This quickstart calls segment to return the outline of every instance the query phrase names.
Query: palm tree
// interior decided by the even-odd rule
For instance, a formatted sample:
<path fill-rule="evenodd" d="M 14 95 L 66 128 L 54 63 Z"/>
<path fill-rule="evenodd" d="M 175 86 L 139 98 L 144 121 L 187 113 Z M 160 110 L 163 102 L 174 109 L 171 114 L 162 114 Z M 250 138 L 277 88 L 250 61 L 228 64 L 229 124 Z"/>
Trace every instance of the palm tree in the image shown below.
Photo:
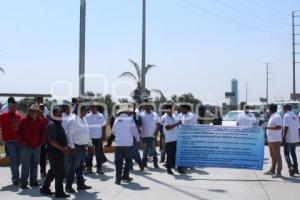
<path fill-rule="evenodd" d="M 137 63 L 130 59 L 129 58 L 129 62 L 133 65 L 135 69 L 136 75 L 134 73 L 130 72 L 124 72 L 118 77 L 121 78 L 129 78 L 136 82 L 137 86 L 137 87 L 132 93 L 132 98 L 136 101 L 140 101 L 141 99 L 141 86 L 142 72 L 141 68 Z M 161 90 L 157 89 L 147 90 L 146 88 L 146 92 L 147 92 L 149 96 L 152 92 L 152 94 L 158 94 L 162 97 L 165 98 L 165 97 Z M 155 67 L 157 66 L 155 65 L 148 64 L 146 67 L 145 74 L 147 75 L 148 72 Z"/>

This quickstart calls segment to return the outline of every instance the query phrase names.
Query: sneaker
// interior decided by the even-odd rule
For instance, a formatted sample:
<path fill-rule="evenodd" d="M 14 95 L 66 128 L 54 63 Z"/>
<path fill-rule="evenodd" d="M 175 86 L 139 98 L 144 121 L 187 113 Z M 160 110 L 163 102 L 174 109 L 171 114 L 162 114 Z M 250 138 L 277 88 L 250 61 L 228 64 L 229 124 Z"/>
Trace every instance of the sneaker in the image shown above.
<path fill-rule="evenodd" d="M 69 194 L 63 193 L 59 193 L 55 194 L 55 197 L 58 198 L 68 198 L 71 196 Z"/>
<path fill-rule="evenodd" d="M 48 188 L 44 188 L 43 186 L 40 190 L 40 193 L 47 196 L 52 196 L 54 193 Z"/>
<path fill-rule="evenodd" d="M 170 175 L 174 175 L 173 171 L 171 170 L 173 169 L 167 169 L 167 173 Z"/>
<path fill-rule="evenodd" d="M 97 174 L 104 175 L 104 173 L 102 169 L 103 168 L 97 168 Z"/>
<path fill-rule="evenodd" d="M 273 171 L 267 171 L 269 172 L 265 172 L 264 175 L 270 175 L 272 176 L 276 173 Z"/>
<path fill-rule="evenodd" d="M 271 177 L 274 178 L 281 178 L 281 176 L 282 178 L 281 173 L 278 172 L 276 173 Z"/>
<path fill-rule="evenodd" d="M 292 178 L 295 174 L 295 171 L 293 167 L 290 167 L 289 169 L 289 173 Z"/>
<path fill-rule="evenodd" d="M 93 188 L 90 186 L 88 186 L 84 184 L 85 185 L 78 186 L 77 189 L 78 191 L 83 190 L 88 190 Z"/>
<path fill-rule="evenodd" d="M 75 189 L 74 189 L 71 187 L 66 187 L 65 190 L 67 193 L 72 194 L 76 193 Z"/>
<path fill-rule="evenodd" d="M 115 184 L 117 185 L 121 185 L 121 181 L 119 180 L 115 180 Z"/>
<path fill-rule="evenodd" d="M 299 170 L 294 168 L 294 170 L 295 174 L 299 174 Z"/>
<path fill-rule="evenodd" d="M 154 163 L 154 168 L 156 169 L 160 168 L 159 167 L 157 163 Z"/>

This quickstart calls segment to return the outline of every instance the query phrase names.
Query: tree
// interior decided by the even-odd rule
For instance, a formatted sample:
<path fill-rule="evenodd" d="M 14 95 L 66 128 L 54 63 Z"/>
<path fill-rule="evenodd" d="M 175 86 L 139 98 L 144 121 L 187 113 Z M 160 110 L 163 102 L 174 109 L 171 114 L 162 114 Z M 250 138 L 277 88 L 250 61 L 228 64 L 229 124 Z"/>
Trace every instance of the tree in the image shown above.
<path fill-rule="evenodd" d="M 140 102 L 141 100 L 142 88 L 141 84 L 142 80 L 142 72 L 141 68 L 137 63 L 130 59 L 129 58 L 129 62 L 134 66 L 135 70 L 135 74 L 131 72 L 124 72 L 118 77 L 121 78 L 129 78 L 136 82 L 137 86 L 135 90 L 133 91 L 131 95 L 133 99 L 137 102 Z M 158 94 L 162 97 L 165 98 L 161 90 L 157 89 L 154 89 L 150 90 L 146 89 L 146 94 L 147 92 L 148 96 L 152 93 L 154 94 Z M 150 65 L 150 64 L 146 66 L 146 75 L 147 75 L 149 71 L 155 67 L 157 66 L 155 65 Z"/>
<path fill-rule="evenodd" d="M 180 96 L 174 95 L 172 97 L 173 102 L 175 99 L 175 102 L 182 103 L 190 103 L 195 105 L 196 104 L 200 103 L 202 102 L 198 99 L 196 99 L 192 93 L 187 93 Z"/>
<path fill-rule="evenodd" d="M 1 66 L 0 69 L 0 73 L 1 71 L 4 75 L 5 72 L 3 68 Z"/>

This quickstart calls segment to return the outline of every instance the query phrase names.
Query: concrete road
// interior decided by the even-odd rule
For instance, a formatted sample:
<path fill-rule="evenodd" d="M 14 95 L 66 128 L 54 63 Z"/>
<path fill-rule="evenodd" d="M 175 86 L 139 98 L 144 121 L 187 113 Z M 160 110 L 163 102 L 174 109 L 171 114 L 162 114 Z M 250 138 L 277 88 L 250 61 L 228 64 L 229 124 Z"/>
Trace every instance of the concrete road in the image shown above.
<path fill-rule="evenodd" d="M 185 175 L 176 174 L 173 176 L 168 175 L 163 168 L 159 169 L 150 168 L 143 172 L 139 172 L 137 166 L 135 166 L 136 171 L 133 172 L 132 176 L 135 180 L 131 183 L 122 183 L 121 187 L 114 184 L 114 166 L 112 162 L 107 163 L 104 168 L 105 174 L 100 176 L 96 175 L 86 176 L 87 184 L 93 186 L 93 190 L 72 195 L 70 199 L 84 199 L 91 200 L 95 199 L 112 200 L 175 200 L 179 199 L 184 200 L 274 200 L 300 200 L 300 175 L 293 178 L 289 177 L 286 165 L 284 160 L 283 178 L 277 179 L 273 179 L 269 176 L 265 176 L 261 171 L 242 170 L 230 169 L 198 168 L 190 171 Z M 52 198 L 40 196 L 38 189 L 32 189 L 23 191 L 18 187 L 12 186 L 10 180 L 10 172 L 8 167 L 0 168 L 0 196 L 2 200 L 14 199 L 15 200 L 23 200 L 36 198 L 41 199 L 50 199 Z M 269 168 L 270 161 L 268 149 L 266 147 L 265 170 Z M 109 159 L 113 161 L 113 154 L 108 154 Z M 300 148 L 298 152 L 300 157 Z M 149 164 L 150 167 L 153 165 Z"/>

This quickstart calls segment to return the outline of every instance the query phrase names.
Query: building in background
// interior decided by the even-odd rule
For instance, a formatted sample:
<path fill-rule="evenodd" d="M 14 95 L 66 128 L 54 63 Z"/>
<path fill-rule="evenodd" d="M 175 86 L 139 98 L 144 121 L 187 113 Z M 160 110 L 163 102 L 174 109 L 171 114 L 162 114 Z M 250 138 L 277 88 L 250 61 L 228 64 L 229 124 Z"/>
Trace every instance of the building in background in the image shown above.
<path fill-rule="evenodd" d="M 233 95 L 231 96 L 230 100 L 230 104 L 231 106 L 236 108 L 237 110 L 238 104 L 238 80 L 236 79 L 232 79 L 231 84 L 231 91 Z"/>

